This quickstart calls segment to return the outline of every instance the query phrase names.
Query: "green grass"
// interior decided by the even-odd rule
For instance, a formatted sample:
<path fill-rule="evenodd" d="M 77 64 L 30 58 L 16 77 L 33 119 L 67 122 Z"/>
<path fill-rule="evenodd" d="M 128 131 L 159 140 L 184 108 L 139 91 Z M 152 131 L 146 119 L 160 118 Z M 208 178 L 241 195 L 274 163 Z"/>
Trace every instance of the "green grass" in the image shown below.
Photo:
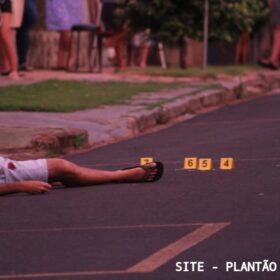
<path fill-rule="evenodd" d="M 180 84 L 144 83 L 112 82 L 97 83 L 89 82 L 50 80 L 30 85 L 22 85 L 3 87 L 0 88 L 0 110 L 5 111 L 19 110 L 28 111 L 62 112 L 68 112 L 87 109 L 94 108 L 104 105 L 112 105 L 124 103 L 134 95 L 141 92 L 149 92 L 158 91 L 162 89 L 175 88 Z"/>
<path fill-rule="evenodd" d="M 148 67 L 144 69 L 140 68 L 129 68 L 122 73 L 142 74 L 143 75 L 160 76 L 183 77 L 191 77 L 195 76 L 206 77 L 211 77 L 215 78 L 217 75 L 221 74 L 233 76 L 240 75 L 253 71 L 260 71 L 261 69 L 260 67 L 252 65 L 246 65 L 242 66 L 238 65 L 228 66 L 208 66 L 204 72 L 200 67 L 190 67 L 186 69 L 182 69 L 177 67 L 171 67 L 167 69 L 163 69 L 159 67 Z"/>

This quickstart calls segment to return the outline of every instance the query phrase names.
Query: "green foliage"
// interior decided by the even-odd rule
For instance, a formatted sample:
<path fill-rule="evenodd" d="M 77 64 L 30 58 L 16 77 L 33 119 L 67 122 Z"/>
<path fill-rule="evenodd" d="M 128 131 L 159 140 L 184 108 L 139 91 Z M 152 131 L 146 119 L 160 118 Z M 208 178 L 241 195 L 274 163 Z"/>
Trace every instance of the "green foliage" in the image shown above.
<path fill-rule="evenodd" d="M 127 19 L 128 23 L 133 32 L 146 29 L 151 29 L 151 37 L 164 41 L 179 40 L 185 36 L 196 39 L 201 39 L 203 32 L 204 6 L 204 0 L 126 0 L 122 7 L 120 14 Z M 243 32 L 252 32 L 268 15 L 268 6 L 265 0 L 209 0 L 209 38 L 231 41 L 238 37 Z"/>
<path fill-rule="evenodd" d="M 209 20 L 210 31 L 209 35 L 210 39 L 219 39 L 227 41 L 231 41 L 238 38 L 242 32 L 246 32 L 251 33 L 255 31 L 268 16 L 269 12 L 267 1 L 255 0 L 214 0 L 210 1 L 210 22 Z"/>

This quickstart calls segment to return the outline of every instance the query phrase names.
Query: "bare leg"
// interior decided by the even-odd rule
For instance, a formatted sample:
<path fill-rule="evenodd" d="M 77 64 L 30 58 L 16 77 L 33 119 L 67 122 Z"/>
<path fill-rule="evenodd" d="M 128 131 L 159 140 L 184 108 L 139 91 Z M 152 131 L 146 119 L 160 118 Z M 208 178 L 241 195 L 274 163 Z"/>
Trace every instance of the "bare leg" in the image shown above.
<path fill-rule="evenodd" d="M 70 48 L 71 35 L 70 31 L 66 30 L 60 32 L 60 39 L 59 44 L 58 57 L 57 68 L 60 69 L 65 69 L 66 67 L 67 61 L 67 56 L 68 52 L 70 52 L 69 57 L 69 65 L 72 66 L 74 62 L 74 52 L 73 48 Z"/>
<path fill-rule="evenodd" d="M 7 74 L 10 70 L 9 62 L 8 62 L 5 51 L 3 47 L 3 44 L 1 40 L 0 41 L 0 72 L 3 73 L 7 72 Z"/>
<path fill-rule="evenodd" d="M 137 168 L 125 170 L 108 171 L 92 169 L 79 166 L 72 163 L 68 161 L 61 159 L 48 159 L 47 162 L 48 166 L 49 178 L 50 182 L 61 182 L 67 186 L 81 186 L 101 184 L 115 182 L 124 180 L 134 182 L 140 181 L 143 177 L 145 175 L 145 171 L 141 168 Z M 150 164 L 151 172 L 151 176 L 155 176 L 157 171 L 154 163 Z"/>
<path fill-rule="evenodd" d="M 247 32 L 243 32 L 240 36 L 237 42 L 235 53 L 235 64 L 239 64 L 241 62 L 242 64 L 246 64 L 248 63 L 249 49 L 249 39 L 250 41 L 249 33 Z"/>
<path fill-rule="evenodd" d="M 272 51 L 271 55 L 270 60 L 273 64 L 278 65 L 279 63 L 280 45 L 280 25 L 278 25 L 274 27 L 273 36 L 273 40 Z"/>
<path fill-rule="evenodd" d="M 119 69 L 125 69 L 126 65 L 126 45 L 123 39 L 122 38 L 118 38 L 117 43 L 115 48 L 116 50 L 117 65 Z"/>
<path fill-rule="evenodd" d="M 13 41 L 12 35 L 12 31 L 10 27 L 10 19 L 11 15 L 8 13 L 3 13 L 2 16 L 2 24 L 0 27 L 0 43 L 3 44 L 2 46 L 6 56 L 6 58 L 9 64 L 11 72 L 9 76 L 14 79 L 18 79 L 19 78 L 17 70 L 17 56 L 15 44 Z"/>
<path fill-rule="evenodd" d="M 149 47 L 148 45 L 144 43 L 142 47 L 141 45 L 140 52 L 140 67 L 142 68 L 146 68 L 147 65 L 147 61 L 149 52 Z"/>

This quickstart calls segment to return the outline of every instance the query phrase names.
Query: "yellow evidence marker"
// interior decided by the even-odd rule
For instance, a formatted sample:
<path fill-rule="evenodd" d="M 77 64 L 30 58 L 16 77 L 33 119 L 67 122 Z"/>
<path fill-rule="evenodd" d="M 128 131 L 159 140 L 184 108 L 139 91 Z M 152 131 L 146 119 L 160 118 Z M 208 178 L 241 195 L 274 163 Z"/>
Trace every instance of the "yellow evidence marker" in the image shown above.
<path fill-rule="evenodd" d="M 220 161 L 220 169 L 223 170 L 232 170 L 234 167 L 234 162 L 233 158 L 221 158 Z"/>
<path fill-rule="evenodd" d="M 208 171 L 212 169 L 213 165 L 212 160 L 211 158 L 201 158 L 200 160 L 199 158 L 198 166 L 198 170 L 204 171 Z"/>
<path fill-rule="evenodd" d="M 144 158 L 140 158 L 140 165 L 144 165 L 155 161 L 154 160 L 152 157 L 142 157 Z"/>
<path fill-rule="evenodd" d="M 197 158 L 193 157 L 189 158 L 185 158 L 184 161 L 184 169 L 190 170 L 197 169 Z"/>

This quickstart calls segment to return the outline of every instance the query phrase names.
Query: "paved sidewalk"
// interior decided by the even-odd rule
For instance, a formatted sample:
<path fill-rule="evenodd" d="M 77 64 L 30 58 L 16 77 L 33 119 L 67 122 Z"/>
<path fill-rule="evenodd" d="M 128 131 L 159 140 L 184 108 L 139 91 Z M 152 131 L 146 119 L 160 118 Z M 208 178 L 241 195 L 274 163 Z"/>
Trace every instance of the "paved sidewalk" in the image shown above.
<path fill-rule="evenodd" d="M 50 79 L 104 81 L 114 81 L 118 80 L 144 82 L 148 81 L 171 82 L 183 82 L 182 88 L 174 90 L 169 90 L 152 93 L 142 93 L 132 98 L 128 104 L 124 105 L 105 106 L 97 109 L 68 113 L 12 112 L 0 112 L 0 154 L 17 158 L 25 158 L 46 156 L 67 153 L 71 150 L 98 146 L 133 137 L 155 126 L 165 124 L 180 117 L 191 117 L 208 109 L 227 104 L 234 101 L 268 94 L 279 87 L 280 75 L 276 72 L 251 73 L 245 76 L 237 77 L 220 76 L 215 80 L 203 80 L 199 78 L 172 78 L 116 74 L 112 73 L 92 74 L 83 74 L 48 71 L 35 71 L 27 74 L 24 80 L 14 81 L 0 79 L 0 85 L 5 86 L 15 84 L 27 84 Z"/>

